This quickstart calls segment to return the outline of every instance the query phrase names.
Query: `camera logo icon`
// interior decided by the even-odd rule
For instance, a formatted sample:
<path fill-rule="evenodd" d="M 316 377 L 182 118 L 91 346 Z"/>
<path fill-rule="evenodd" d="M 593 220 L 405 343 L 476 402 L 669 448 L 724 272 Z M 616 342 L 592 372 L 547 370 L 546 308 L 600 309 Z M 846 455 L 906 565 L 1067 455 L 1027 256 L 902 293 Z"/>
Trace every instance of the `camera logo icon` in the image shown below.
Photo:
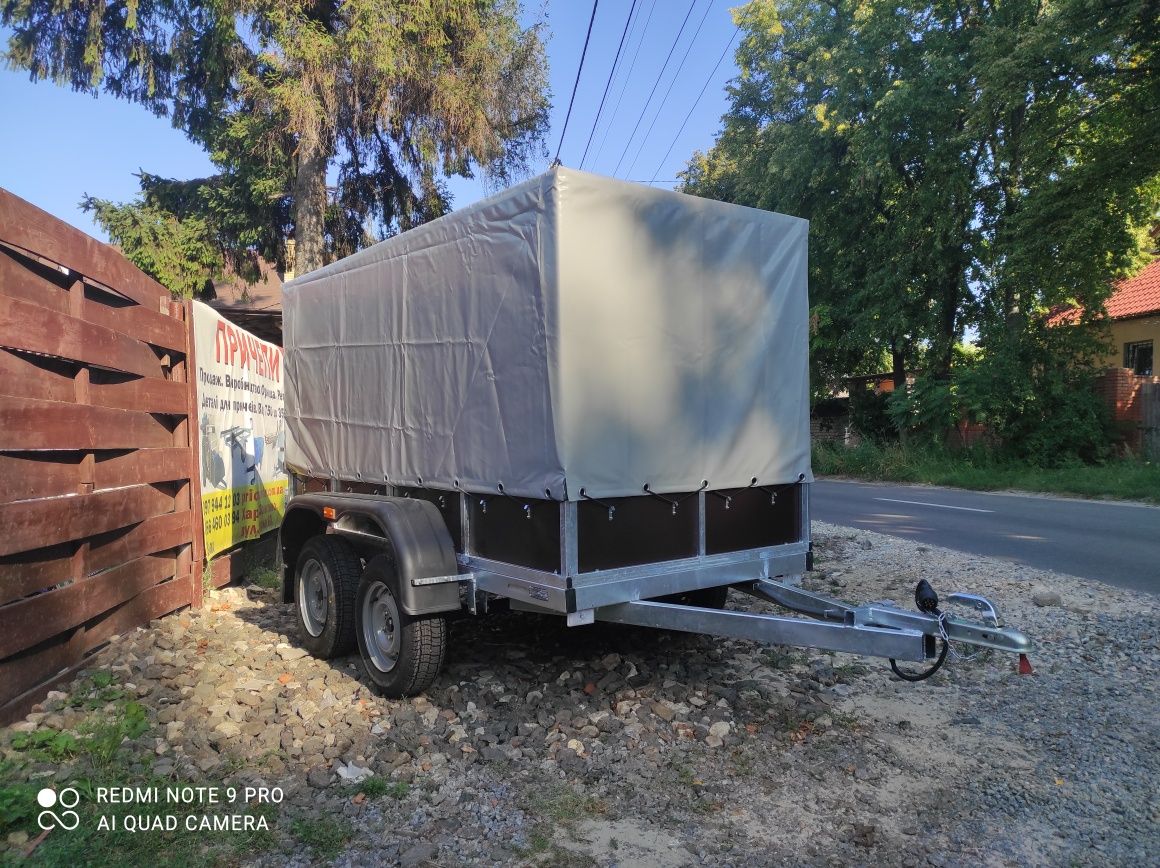
<path fill-rule="evenodd" d="M 47 831 L 59 826 L 66 830 L 75 830 L 79 824 L 79 816 L 77 812 L 71 809 L 76 807 L 80 800 L 80 794 L 75 788 L 67 787 L 58 792 L 51 788 L 45 788 L 40 790 L 37 796 L 37 802 L 43 810 L 38 814 L 37 822 L 41 829 Z M 53 810 L 54 806 L 62 809 L 59 814 Z"/>

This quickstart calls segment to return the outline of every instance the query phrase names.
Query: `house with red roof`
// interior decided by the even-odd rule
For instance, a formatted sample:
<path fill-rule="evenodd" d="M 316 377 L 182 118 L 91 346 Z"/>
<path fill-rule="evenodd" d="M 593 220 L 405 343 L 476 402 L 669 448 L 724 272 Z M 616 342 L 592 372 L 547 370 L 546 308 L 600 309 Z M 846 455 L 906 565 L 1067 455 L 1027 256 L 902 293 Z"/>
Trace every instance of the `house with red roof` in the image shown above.
<path fill-rule="evenodd" d="M 1115 350 L 1109 360 L 1109 367 L 1123 367 L 1140 376 L 1156 375 L 1155 354 L 1160 347 L 1160 259 L 1156 259 L 1134 276 L 1117 282 L 1113 293 L 1105 305 L 1110 321 L 1110 334 Z"/>
<path fill-rule="evenodd" d="M 1156 351 L 1160 346 L 1160 259 L 1156 259 L 1134 276 L 1117 282 L 1112 295 L 1106 303 L 1112 351 L 1107 360 L 1109 369 L 1100 379 L 1097 388 L 1111 409 L 1115 420 L 1121 424 L 1124 445 L 1131 451 L 1160 458 L 1160 380 L 1156 366 Z"/>

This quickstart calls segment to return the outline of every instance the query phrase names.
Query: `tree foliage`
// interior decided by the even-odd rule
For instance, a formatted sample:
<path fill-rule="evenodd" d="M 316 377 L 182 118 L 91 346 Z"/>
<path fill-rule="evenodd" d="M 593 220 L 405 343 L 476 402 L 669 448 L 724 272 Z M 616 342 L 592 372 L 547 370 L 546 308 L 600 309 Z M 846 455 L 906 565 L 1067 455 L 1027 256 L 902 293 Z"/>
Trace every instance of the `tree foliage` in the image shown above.
<path fill-rule="evenodd" d="M 6 56 L 10 64 L 74 89 L 132 100 L 163 116 L 209 150 L 224 177 L 197 183 L 191 203 L 210 208 L 212 230 L 236 245 L 278 246 L 269 234 L 279 231 L 287 206 L 296 241 L 297 270 L 306 271 L 364 244 L 372 233 L 383 235 L 440 215 L 449 205 L 443 177 L 479 172 L 499 184 L 524 171 L 542 150 L 547 121 L 546 67 L 539 26 L 521 27 L 517 0 L 318 0 L 219 0 L 207 3 L 142 0 L 100 3 L 47 0 L 8 0 L 1 5 L 3 23 L 13 28 Z M 337 182 L 328 195 L 328 177 Z"/>
<path fill-rule="evenodd" d="M 1114 276 L 1139 260 L 1139 228 L 1157 210 L 1160 163 L 1160 70 L 1156 64 L 1160 31 L 1155 0 L 901 0 L 753 0 L 734 13 L 744 35 L 737 57 L 741 74 L 729 89 L 731 105 L 714 148 L 694 155 L 684 174 L 684 191 L 808 217 L 811 221 L 811 302 L 816 324 L 812 374 L 826 382 L 873 370 L 889 357 L 898 383 L 916 366 L 945 392 L 950 390 L 955 347 L 969 330 L 979 334 L 987 378 L 999 392 L 1031 378 L 1046 353 L 1082 359 L 1091 344 L 1090 328 L 1067 329 L 1050 335 L 1042 327 L 1044 314 L 1058 304 L 1078 304 L 1094 322 Z"/>

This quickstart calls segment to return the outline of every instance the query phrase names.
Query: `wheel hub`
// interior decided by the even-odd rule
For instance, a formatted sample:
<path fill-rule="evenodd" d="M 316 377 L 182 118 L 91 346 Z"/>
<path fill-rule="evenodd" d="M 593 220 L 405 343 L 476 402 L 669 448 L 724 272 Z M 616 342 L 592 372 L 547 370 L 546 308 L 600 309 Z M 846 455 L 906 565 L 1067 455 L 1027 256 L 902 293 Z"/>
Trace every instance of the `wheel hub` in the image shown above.
<path fill-rule="evenodd" d="M 321 563 L 315 560 L 310 560 L 304 566 L 299 575 L 298 599 L 300 615 L 306 631 L 313 637 L 319 636 L 325 628 L 329 613 L 330 579 Z"/>
<path fill-rule="evenodd" d="M 389 588 L 381 582 L 376 582 L 365 596 L 362 609 L 362 632 L 367 658 L 381 672 L 389 672 L 397 665 L 401 642 L 401 632 L 399 622 L 399 613 L 395 599 Z"/>

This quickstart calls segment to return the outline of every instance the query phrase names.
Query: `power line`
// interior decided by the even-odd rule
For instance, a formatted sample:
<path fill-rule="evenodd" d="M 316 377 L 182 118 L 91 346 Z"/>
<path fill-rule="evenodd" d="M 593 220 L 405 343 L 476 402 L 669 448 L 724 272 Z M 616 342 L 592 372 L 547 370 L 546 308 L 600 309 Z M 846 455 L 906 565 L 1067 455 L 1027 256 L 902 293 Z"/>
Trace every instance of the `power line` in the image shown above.
<path fill-rule="evenodd" d="M 628 17 L 625 24 L 608 78 L 600 101 L 597 113 L 588 137 L 580 164 L 580 168 L 583 169 L 591 142 L 600 119 L 608 92 L 611 86 L 619 61 L 624 44 L 629 31 L 629 27 L 633 19 L 638 0 L 632 0 Z"/>
<path fill-rule="evenodd" d="M 709 85 L 740 32 L 740 27 L 737 27 L 702 88 L 697 98 L 692 105 L 654 173 L 649 183 L 655 182 L 663 166 L 701 99 L 704 95 Z"/>
<path fill-rule="evenodd" d="M 660 72 L 651 90 L 639 117 L 612 174 L 616 176 L 639 127 L 641 121 L 660 82 L 692 12 L 697 0 L 692 0 L 676 37 L 670 48 Z"/>
<path fill-rule="evenodd" d="M 652 0 L 644 25 L 625 78 L 621 86 L 617 101 L 603 135 L 593 162 L 598 162 L 608 138 L 609 134 L 617 116 L 629 83 L 644 40 L 647 36 L 647 32 L 657 0 Z"/>
<path fill-rule="evenodd" d="M 559 157 L 565 137 L 582 71 L 598 5 L 598 0 L 594 0 L 586 37 L 570 101 L 557 150 L 553 164 L 559 164 Z"/>
<path fill-rule="evenodd" d="M 710 0 L 692 38 L 687 46 L 684 54 L 680 61 L 667 89 L 645 135 L 642 139 L 632 163 L 625 174 L 631 174 L 660 116 L 684 65 L 712 7 L 712 0 Z"/>

